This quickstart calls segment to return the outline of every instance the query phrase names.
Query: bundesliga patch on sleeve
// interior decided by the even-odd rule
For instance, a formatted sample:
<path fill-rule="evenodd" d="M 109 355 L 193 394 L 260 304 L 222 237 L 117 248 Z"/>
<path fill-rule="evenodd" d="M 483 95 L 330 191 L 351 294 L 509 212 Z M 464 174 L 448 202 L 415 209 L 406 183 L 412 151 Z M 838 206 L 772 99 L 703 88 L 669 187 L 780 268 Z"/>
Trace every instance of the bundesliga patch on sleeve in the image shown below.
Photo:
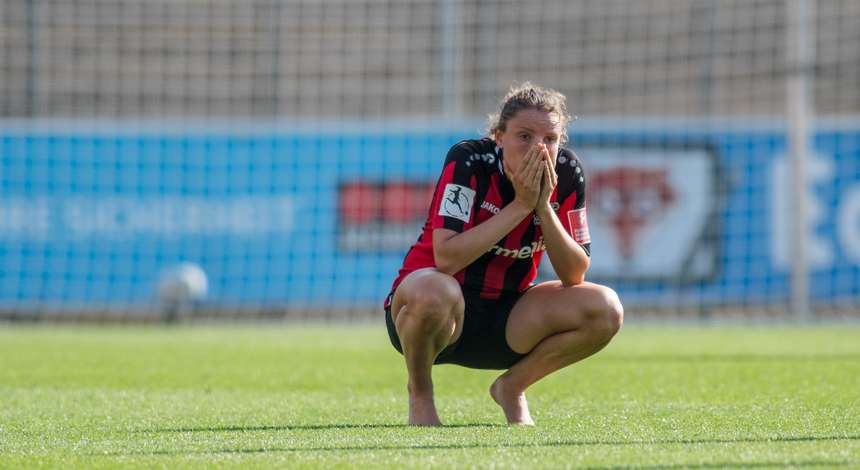
<path fill-rule="evenodd" d="M 470 219 L 471 211 L 476 192 L 471 188 L 455 184 L 447 184 L 441 201 L 438 214 L 442 216 L 452 217 L 468 223 Z"/>
<path fill-rule="evenodd" d="M 567 215 L 571 231 L 571 235 L 576 242 L 580 244 L 587 244 L 591 242 L 587 219 L 586 208 L 584 207 L 580 209 L 567 211 Z"/>

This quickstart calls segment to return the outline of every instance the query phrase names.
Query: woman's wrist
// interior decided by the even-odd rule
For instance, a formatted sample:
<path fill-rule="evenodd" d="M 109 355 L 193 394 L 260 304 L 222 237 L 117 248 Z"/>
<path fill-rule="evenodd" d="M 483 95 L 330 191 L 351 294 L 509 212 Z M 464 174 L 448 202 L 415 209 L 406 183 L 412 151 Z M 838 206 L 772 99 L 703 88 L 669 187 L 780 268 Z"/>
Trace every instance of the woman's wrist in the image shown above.
<path fill-rule="evenodd" d="M 550 202 L 546 200 L 546 202 L 539 203 L 535 209 L 535 213 L 540 217 L 547 215 L 554 212 Z"/>
<path fill-rule="evenodd" d="M 534 209 L 533 207 L 529 207 L 526 203 L 523 202 L 518 199 L 514 199 L 506 208 L 510 207 L 518 215 L 525 217 L 531 213 Z"/>

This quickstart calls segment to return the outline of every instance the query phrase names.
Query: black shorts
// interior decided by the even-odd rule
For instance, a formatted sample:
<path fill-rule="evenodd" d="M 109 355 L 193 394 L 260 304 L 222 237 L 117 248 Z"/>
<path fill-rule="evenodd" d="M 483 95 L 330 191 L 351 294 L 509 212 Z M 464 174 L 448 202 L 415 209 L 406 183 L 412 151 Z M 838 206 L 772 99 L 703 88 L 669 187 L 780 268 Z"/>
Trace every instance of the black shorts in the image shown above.
<path fill-rule="evenodd" d="M 477 369 L 508 369 L 525 356 L 512 350 L 506 341 L 505 334 L 507 321 L 514 305 L 525 292 L 504 293 L 499 299 L 494 300 L 482 299 L 476 291 L 462 290 L 465 302 L 464 321 L 461 335 L 457 341 L 443 349 L 435 360 L 433 364 L 454 364 Z M 390 340 L 395 349 L 402 354 L 402 347 L 391 315 L 390 306 L 385 309 L 385 320 Z M 389 297 L 393 297 L 393 292 Z"/>

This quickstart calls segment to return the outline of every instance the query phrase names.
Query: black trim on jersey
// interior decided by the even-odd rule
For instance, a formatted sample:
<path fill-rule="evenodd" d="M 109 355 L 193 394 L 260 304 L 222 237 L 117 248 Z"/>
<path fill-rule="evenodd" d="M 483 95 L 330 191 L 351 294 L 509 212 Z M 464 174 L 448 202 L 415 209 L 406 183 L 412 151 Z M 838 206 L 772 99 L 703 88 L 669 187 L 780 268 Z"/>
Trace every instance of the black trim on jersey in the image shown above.
<path fill-rule="evenodd" d="M 533 252 L 532 257 L 522 259 L 516 258 L 506 272 L 503 281 L 502 289 L 508 291 L 518 291 L 520 284 L 533 266 Z M 518 248 L 526 246 L 531 246 L 536 230 L 536 225 L 532 222 L 524 232 L 517 245 Z"/>
<path fill-rule="evenodd" d="M 586 200 L 586 184 L 585 171 L 581 159 L 570 149 L 563 148 L 559 150 L 558 158 L 565 157 L 565 164 L 557 160 L 558 188 L 557 201 L 561 204 L 575 192 L 576 200 L 573 210 L 585 208 Z M 588 256 L 590 256 L 590 243 L 585 244 L 580 244 Z M 558 167 L 566 168 L 566 171 L 558 171 Z M 575 165 L 571 166 L 569 161 L 574 161 Z M 561 191 L 561 188 L 570 189 L 564 192 Z M 579 168 L 580 173 L 576 173 L 575 168 Z M 566 217 L 566 214 L 560 214 L 560 217 Z M 579 181 L 581 177 L 583 181 Z"/>
<path fill-rule="evenodd" d="M 558 185 L 559 191 L 556 198 L 560 204 L 567 199 L 572 193 L 576 193 L 577 200 L 574 209 L 580 208 L 584 205 L 585 197 L 585 182 L 579 182 L 580 174 L 584 179 L 584 169 L 580 160 L 573 152 L 568 149 L 560 149 L 558 158 L 564 157 L 566 163 L 557 162 Z M 581 173 L 577 174 L 574 168 L 580 168 Z M 571 167 L 569 161 L 575 161 L 575 166 Z M 564 168 L 566 171 L 558 171 L 559 168 Z M 564 193 L 561 189 L 567 189 Z"/>
<path fill-rule="evenodd" d="M 480 294 L 483 288 L 486 277 L 487 270 L 493 258 L 491 254 L 485 253 L 475 261 L 466 267 L 463 285 L 471 289 L 476 293 Z"/>

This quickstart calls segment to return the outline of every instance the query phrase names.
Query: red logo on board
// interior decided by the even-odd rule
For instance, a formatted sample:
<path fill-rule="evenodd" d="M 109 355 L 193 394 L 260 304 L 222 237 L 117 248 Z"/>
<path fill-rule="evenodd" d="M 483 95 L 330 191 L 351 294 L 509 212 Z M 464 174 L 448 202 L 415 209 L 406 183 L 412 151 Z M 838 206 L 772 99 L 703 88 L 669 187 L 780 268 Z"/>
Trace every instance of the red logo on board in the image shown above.
<path fill-rule="evenodd" d="M 591 187 L 589 193 L 590 204 L 597 209 L 596 216 L 607 221 L 608 225 L 616 232 L 620 252 L 623 257 L 629 259 L 634 255 L 635 238 L 646 225 L 656 223 L 659 219 L 676 201 L 677 195 L 669 185 L 667 169 L 657 169 L 629 167 L 617 167 L 597 172 L 591 179 Z"/>
<path fill-rule="evenodd" d="M 416 234 L 420 232 L 423 221 L 426 219 L 434 188 L 433 182 L 423 181 L 375 181 L 360 180 L 340 183 L 339 187 L 338 208 L 338 246 L 342 251 L 358 253 L 401 252 L 414 242 Z"/>

